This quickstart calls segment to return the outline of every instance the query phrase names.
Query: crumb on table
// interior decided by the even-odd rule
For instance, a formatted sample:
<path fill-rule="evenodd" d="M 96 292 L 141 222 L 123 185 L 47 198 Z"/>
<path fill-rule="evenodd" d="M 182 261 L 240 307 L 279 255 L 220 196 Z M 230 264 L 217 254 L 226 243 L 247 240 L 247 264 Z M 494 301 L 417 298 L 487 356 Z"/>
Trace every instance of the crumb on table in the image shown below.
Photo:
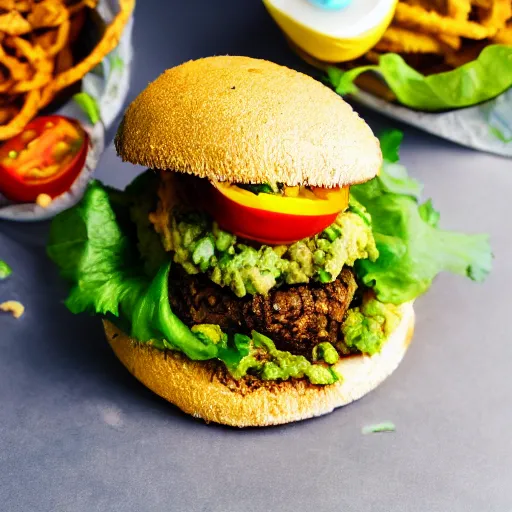
<path fill-rule="evenodd" d="M 18 301 L 11 300 L 0 303 L 0 311 L 11 312 L 14 318 L 20 318 L 23 314 L 26 308 Z"/>
<path fill-rule="evenodd" d="M 41 207 L 43 208 L 47 208 L 52 202 L 52 198 L 47 194 L 39 194 L 36 199 L 36 204 Z"/>

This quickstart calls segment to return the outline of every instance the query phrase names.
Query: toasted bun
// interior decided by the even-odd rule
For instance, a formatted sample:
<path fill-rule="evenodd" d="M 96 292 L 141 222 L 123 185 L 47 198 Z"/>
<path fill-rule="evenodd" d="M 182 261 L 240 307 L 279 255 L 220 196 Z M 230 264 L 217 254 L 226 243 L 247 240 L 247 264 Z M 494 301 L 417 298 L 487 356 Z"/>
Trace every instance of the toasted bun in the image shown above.
<path fill-rule="evenodd" d="M 190 360 L 179 354 L 164 352 L 136 343 L 110 323 L 104 320 L 104 326 L 108 340 L 118 358 L 136 378 L 154 392 L 177 406 L 185 412 L 203 420 L 239 427 L 267 426 L 292 422 L 326 414 L 363 396 L 375 388 L 394 371 L 404 356 L 414 329 L 414 313 L 411 302 L 402 306 L 403 317 L 401 323 L 391 335 L 379 354 L 372 356 L 357 356 L 341 359 L 337 364 L 337 369 L 343 376 L 343 381 L 329 386 L 318 386 L 310 384 L 305 378 L 247 388 L 232 388 L 217 377 L 217 371 L 209 364 Z"/>
<path fill-rule="evenodd" d="M 220 181 L 251 183 L 280 182 L 288 185 L 341 186 L 364 182 L 377 175 L 382 159 L 379 143 L 369 127 L 340 96 L 311 77 L 267 61 L 243 57 L 218 56 L 188 62 L 166 71 L 143 91 L 127 109 L 115 139 L 116 150 L 123 160 L 155 169 L 178 171 Z"/>

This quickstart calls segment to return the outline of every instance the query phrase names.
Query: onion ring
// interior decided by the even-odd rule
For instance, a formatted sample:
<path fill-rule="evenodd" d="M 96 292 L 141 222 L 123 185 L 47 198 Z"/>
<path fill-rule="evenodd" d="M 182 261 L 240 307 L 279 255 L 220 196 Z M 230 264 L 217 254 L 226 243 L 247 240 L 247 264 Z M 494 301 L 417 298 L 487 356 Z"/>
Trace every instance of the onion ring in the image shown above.
<path fill-rule="evenodd" d="M 17 36 L 26 34 L 32 31 L 32 28 L 29 22 L 18 12 L 13 10 L 7 13 L 0 15 L 0 32 L 4 33 L 4 34 Z"/>
<path fill-rule="evenodd" d="M 41 103 L 41 107 L 46 106 L 52 99 L 56 93 L 80 79 L 103 60 L 103 58 L 117 46 L 123 30 L 135 6 L 135 0 L 119 0 L 120 11 L 106 29 L 101 40 L 91 53 L 77 65 L 62 73 L 56 76 L 54 80 L 45 87 L 42 92 Z"/>
<path fill-rule="evenodd" d="M 40 98 L 40 91 L 36 89 L 26 94 L 24 99 L 24 103 L 22 107 L 15 117 L 9 121 L 9 123 L 0 127 L 0 140 L 6 140 L 20 133 L 24 128 L 27 123 L 31 120 L 38 110 Z"/>
<path fill-rule="evenodd" d="M 380 51 L 387 51 L 413 53 L 431 53 L 442 54 L 444 49 L 443 44 L 433 36 L 419 33 L 402 28 L 396 27 L 389 27 L 375 48 Z"/>
<path fill-rule="evenodd" d="M 434 11 L 428 11 L 417 6 L 412 6 L 399 2 L 395 14 L 395 19 L 398 23 L 410 28 L 420 29 L 433 34 L 441 33 L 454 36 L 459 36 L 479 40 L 492 36 L 496 33 L 497 29 L 492 27 L 485 27 L 475 22 L 470 21 L 456 20 L 452 18 L 441 15 Z"/>
<path fill-rule="evenodd" d="M 111 22 L 106 26 L 101 38 L 89 55 L 74 66 L 71 45 L 77 40 L 83 29 L 87 14 L 87 9 L 95 9 L 99 0 L 0 0 L 0 7 L 5 13 L 0 15 L 0 140 L 4 140 L 13 136 L 23 130 L 24 126 L 62 90 L 81 79 L 98 64 L 117 46 L 123 30 L 133 11 L 136 0 L 119 0 L 119 10 Z"/>

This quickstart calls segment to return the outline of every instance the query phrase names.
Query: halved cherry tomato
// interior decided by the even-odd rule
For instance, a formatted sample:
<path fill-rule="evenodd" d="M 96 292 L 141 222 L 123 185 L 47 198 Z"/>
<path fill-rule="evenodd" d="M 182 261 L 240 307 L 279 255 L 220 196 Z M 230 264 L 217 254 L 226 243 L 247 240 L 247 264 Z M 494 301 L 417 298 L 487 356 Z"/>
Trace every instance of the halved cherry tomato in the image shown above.
<path fill-rule="evenodd" d="M 348 206 L 348 187 L 325 190 L 320 194 L 314 193 L 314 198 L 290 197 L 261 193 L 257 195 L 233 185 L 221 183 L 213 183 L 213 191 L 208 210 L 223 229 L 244 238 L 273 245 L 288 244 L 317 234 L 334 222 L 338 214 Z"/>
<path fill-rule="evenodd" d="M 40 194 L 46 194 L 53 198 L 67 191 L 76 179 L 83 167 L 87 156 L 89 139 L 87 133 L 77 121 L 58 115 L 50 115 L 36 118 L 28 124 L 23 132 L 4 143 L 0 150 L 0 192 L 9 199 L 16 202 L 34 202 Z"/>

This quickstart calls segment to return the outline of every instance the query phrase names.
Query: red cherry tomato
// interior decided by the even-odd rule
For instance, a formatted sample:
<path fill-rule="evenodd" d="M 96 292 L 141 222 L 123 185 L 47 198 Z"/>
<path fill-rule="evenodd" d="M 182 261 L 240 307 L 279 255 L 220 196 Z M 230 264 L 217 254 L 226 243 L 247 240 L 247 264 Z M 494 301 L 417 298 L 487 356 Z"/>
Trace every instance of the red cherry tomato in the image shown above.
<path fill-rule="evenodd" d="M 36 118 L 27 125 L 23 132 L 4 143 L 0 150 L 0 192 L 9 199 L 16 202 L 34 202 L 40 194 L 46 194 L 53 198 L 69 190 L 84 166 L 88 150 L 89 139 L 87 133 L 77 121 L 58 115 L 51 115 Z"/>
<path fill-rule="evenodd" d="M 267 194 L 253 194 L 237 187 L 216 183 L 213 187 L 213 191 L 209 205 L 210 214 L 215 218 L 221 228 L 240 237 L 272 245 L 289 244 L 307 237 L 317 234 L 334 222 L 338 214 L 348 206 L 348 187 L 334 190 L 325 194 L 325 198 L 309 199 L 285 197 Z"/>

